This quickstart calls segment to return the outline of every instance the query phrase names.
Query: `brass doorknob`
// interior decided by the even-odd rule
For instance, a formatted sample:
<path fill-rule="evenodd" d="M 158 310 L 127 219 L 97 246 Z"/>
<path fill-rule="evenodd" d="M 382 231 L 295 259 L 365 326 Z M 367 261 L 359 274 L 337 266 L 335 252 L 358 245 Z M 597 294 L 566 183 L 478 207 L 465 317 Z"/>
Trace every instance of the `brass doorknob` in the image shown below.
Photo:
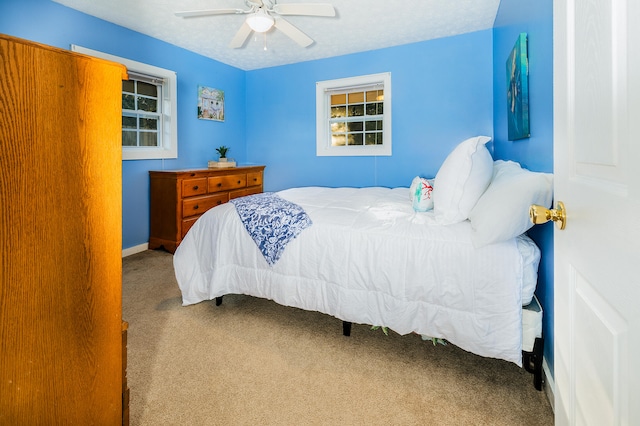
<path fill-rule="evenodd" d="M 556 204 L 556 209 L 548 209 L 539 205 L 531 205 L 529 212 L 530 219 L 533 224 L 542 224 L 547 222 L 550 220 L 556 223 L 560 230 L 565 229 L 566 223 L 566 211 L 563 202 L 559 201 Z"/>

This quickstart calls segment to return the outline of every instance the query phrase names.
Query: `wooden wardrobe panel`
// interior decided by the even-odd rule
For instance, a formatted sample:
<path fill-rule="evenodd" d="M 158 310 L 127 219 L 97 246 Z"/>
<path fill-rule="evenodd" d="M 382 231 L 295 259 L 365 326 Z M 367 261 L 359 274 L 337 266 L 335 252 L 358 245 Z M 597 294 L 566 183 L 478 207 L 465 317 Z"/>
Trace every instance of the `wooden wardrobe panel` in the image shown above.
<path fill-rule="evenodd" d="M 0 35 L 0 203 L 2 211 L 0 226 L 0 256 L 2 264 L 0 284 L 0 332 L 2 343 L 0 359 L 0 424 L 121 424 L 122 408 L 121 210 L 121 83 L 127 72 L 121 65 L 5 36 Z"/>

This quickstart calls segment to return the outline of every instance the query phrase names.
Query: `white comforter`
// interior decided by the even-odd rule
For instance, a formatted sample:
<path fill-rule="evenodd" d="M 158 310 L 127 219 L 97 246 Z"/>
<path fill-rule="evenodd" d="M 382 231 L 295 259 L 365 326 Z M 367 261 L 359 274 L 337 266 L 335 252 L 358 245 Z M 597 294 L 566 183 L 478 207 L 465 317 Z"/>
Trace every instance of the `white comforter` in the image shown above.
<path fill-rule="evenodd" d="M 193 226 L 175 253 L 174 266 L 184 305 L 193 304 L 227 294 L 244 294 L 271 299 L 283 305 L 322 312 L 348 322 L 385 326 L 401 334 L 414 333 L 445 339 L 464 349 L 482 356 L 503 359 L 521 365 L 523 286 L 530 300 L 534 287 L 539 251 L 526 236 L 477 249 L 471 244 L 469 221 L 447 226 L 437 226 L 431 212 L 417 213 L 412 209 L 407 188 L 334 188 L 306 187 L 280 191 L 279 196 L 303 207 L 314 223 L 288 245 L 279 261 L 270 267 L 242 224 L 232 203 L 226 203 L 206 212 Z"/>

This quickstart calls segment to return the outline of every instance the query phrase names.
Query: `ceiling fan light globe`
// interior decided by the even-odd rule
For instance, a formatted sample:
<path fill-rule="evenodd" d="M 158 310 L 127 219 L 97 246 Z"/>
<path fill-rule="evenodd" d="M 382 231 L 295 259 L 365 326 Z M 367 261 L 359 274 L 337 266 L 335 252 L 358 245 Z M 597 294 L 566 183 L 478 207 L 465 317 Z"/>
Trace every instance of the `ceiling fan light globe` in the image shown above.
<path fill-rule="evenodd" d="M 259 10 L 253 14 L 249 15 L 246 20 L 246 22 L 252 30 L 256 32 L 261 33 L 268 31 L 274 24 L 274 19 L 269 15 L 263 11 Z"/>

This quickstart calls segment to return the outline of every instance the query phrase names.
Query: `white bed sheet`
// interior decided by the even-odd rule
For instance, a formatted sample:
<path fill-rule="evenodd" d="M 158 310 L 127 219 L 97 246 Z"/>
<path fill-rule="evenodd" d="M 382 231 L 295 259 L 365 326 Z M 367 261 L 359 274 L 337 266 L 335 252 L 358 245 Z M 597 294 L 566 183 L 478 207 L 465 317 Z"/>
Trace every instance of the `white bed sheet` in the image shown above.
<path fill-rule="evenodd" d="M 303 207 L 314 223 L 288 245 L 279 261 L 270 267 L 242 224 L 233 204 L 227 203 L 206 212 L 193 226 L 176 251 L 174 258 L 174 268 L 185 306 L 228 294 L 243 294 L 271 299 L 281 304 L 332 315 L 344 321 L 388 327 L 400 334 L 415 333 L 445 339 L 466 350 L 482 356 L 504 359 L 521 366 L 523 286 L 530 293 L 532 261 L 537 269 L 539 250 L 526 236 L 476 249 L 471 244 L 469 221 L 447 226 L 437 225 L 431 212 L 419 213 L 412 210 L 407 188 L 338 188 L 306 187 L 279 191 L 280 196 Z"/>
<path fill-rule="evenodd" d="M 522 350 L 528 352 L 532 352 L 534 348 L 535 338 L 542 338 L 542 325 L 543 311 L 537 297 L 534 296 L 530 304 L 523 308 L 522 327 L 523 343 Z"/>

